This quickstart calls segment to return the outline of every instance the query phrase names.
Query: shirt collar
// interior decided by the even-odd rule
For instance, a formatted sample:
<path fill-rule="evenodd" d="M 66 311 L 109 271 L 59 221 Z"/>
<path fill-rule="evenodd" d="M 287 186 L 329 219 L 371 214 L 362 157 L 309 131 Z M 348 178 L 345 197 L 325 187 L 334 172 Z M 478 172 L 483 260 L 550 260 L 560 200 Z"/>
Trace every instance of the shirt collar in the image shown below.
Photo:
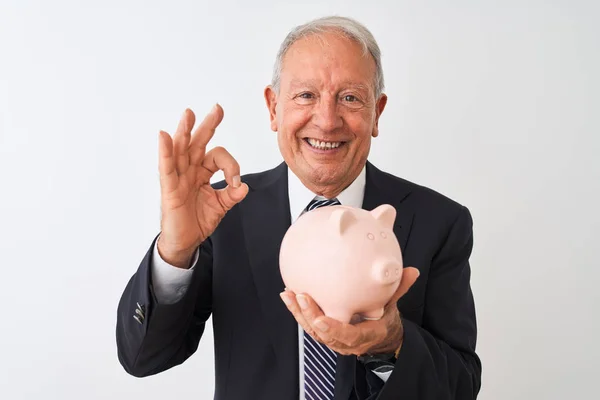
<path fill-rule="evenodd" d="M 291 219 L 293 223 L 302 213 L 311 200 L 316 199 L 324 199 L 324 197 L 317 195 L 309 190 L 292 171 L 288 167 L 288 192 L 290 204 Z M 337 196 L 338 201 L 343 205 L 359 208 L 363 207 L 362 206 L 366 181 L 366 167 L 363 167 L 360 173 L 352 183 Z"/>

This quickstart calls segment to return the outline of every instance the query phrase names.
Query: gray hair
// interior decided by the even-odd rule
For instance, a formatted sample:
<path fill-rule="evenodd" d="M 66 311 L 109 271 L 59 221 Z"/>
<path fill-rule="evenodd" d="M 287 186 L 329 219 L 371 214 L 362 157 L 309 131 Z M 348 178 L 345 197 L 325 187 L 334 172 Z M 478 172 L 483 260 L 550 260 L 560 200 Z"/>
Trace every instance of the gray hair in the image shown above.
<path fill-rule="evenodd" d="M 345 17 L 331 16 L 317 19 L 296 27 L 289 33 L 281 45 L 277 55 L 272 78 L 272 86 L 275 92 L 279 93 L 283 58 L 291 46 L 299 39 L 315 34 L 321 34 L 327 32 L 337 32 L 346 37 L 356 42 L 362 46 L 364 55 L 369 53 L 375 61 L 376 69 L 373 85 L 376 99 L 384 92 L 384 80 L 381 59 L 381 51 L 375 39 L 372 34 L 365 26 L 353 19 Z"/>

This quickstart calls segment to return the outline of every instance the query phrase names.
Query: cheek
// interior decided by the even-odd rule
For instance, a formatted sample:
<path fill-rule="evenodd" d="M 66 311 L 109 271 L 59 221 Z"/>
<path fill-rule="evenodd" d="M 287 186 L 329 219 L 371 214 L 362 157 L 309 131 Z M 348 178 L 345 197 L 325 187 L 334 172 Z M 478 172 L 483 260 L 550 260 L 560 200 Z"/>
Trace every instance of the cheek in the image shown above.
<path fill-rule="evenodd" d="M 353 132 L 358 142 L 362 142 L 369 139 L 373 132 L 373 124 L 370 115 L 364 115 L 354 114 L 349 116 L 346 120 L 347 125 L 351 132 Z"/>
<path fill-rule="evenodd" d="M 279 127 L 283 134 L 291 140 L 296 138 L 298 133 L 310 120 L 310 114 L 309 109 L 292 105 L 291 106 L 285 107 L 280 115 Z"/>

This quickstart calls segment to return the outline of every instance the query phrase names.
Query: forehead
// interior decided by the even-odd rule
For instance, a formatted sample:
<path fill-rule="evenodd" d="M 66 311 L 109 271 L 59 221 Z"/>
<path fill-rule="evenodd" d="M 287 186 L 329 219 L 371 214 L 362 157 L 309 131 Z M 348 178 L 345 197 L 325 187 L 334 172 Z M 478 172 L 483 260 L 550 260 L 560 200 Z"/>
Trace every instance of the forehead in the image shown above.
<path fill-rule="evenodd" d="M 316 35 L 311 35 L 298 40 L 289 48 L 282 62 L 281 80 L 283 86 L 304 81 L 326 85 L 354 84 L 372 87 L 376 69 L 375 63 L 369 52 L 365 53 L 362 46 L 358 43 L 337 33 L 329 32 Z"/>

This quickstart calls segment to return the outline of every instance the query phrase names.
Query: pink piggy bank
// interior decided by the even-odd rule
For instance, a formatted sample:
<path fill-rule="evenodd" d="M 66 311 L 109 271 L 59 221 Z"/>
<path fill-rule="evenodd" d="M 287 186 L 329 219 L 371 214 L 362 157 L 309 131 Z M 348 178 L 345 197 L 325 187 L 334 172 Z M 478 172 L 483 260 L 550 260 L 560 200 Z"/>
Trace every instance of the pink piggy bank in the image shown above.
<path fill-rule="evenodd" d="M 287 231 L 282 242 L 280 252 L 280 272 L 286 288 L 297 294 L 306 293 L 318 304 L 326 316 L 347 323 L 353 323 L 355 314 L 363 319 L 380 319 L 384 312 L 384 306 L 388 303 L 400 284 L 403 268 L 402 253 L 392 227 L 396 217 L 396 210 L 390 205 L 382 205 L 371 211 L 341 205 L 317 208 L 302 215 Z"/>

